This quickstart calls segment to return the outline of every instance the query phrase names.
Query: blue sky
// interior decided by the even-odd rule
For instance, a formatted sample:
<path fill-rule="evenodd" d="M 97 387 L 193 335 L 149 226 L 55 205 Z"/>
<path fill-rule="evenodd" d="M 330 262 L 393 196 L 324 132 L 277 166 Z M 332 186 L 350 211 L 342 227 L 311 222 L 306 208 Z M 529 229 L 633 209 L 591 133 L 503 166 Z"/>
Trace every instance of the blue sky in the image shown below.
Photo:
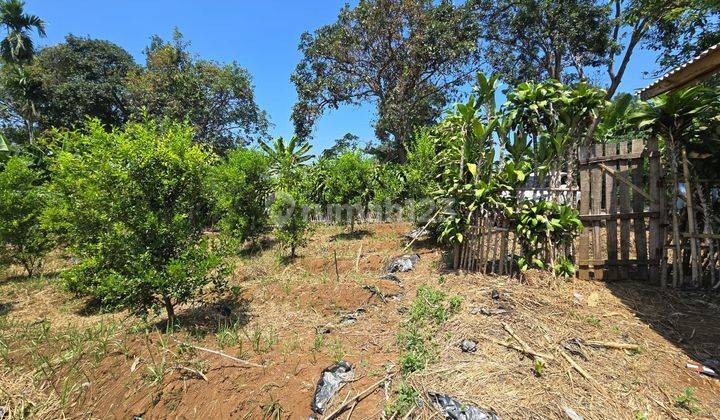
<path fill-rule="evenodd" d="M 61 42 L 67 33 L 108 40 L 119 45 L 131 53 L 139 63 L 144 63 L 142 52 L 153 33 L 170 40 L 173 28 L 178 27 L 191 44 L 191 50 L 202 57 L 222 62 L 236 61 L 250 71 L 253 76 L 257 103 L 269 114 L 274 127 L 270 130 L 273 136 L 291 136 L 293 131 L 290 117 L 296 94 L 290 76 L 301 57 L 297 49 L 300 34 L 333 22 L 345 0 L 276 0 L 268 1 L 246 0 L 224 1 L 150 0 L 97 1 L 85 0 L 26 0 L 26 10 L 43 18 L 47 25 L 47 38 L 40 40 L 40 45 L 49 45 Z M 372 126 L 374 106 L 365 105 L 360 107 L 345 107 L 327 112 L 317 124 L 312 142 L 316 154 L 345 133 L 351 132 L 368 141 L 374 137 Z M 621 86 L 621 91 L 632 91 L 650 83 L 642 72 L 656 69 L 655 56 L 648 51 L 639 51 L 633 57 Z"/>

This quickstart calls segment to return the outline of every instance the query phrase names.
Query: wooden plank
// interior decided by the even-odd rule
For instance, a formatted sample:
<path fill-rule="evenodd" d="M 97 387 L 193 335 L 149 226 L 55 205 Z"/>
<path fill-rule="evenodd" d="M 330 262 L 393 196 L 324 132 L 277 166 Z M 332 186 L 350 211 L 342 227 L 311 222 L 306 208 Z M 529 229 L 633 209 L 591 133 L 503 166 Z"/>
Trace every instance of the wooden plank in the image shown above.
<path fill-rule="evenodd" d="M 579 170 L 580 188 L 580 214 L 590 214 L 590 171 L 589 167 L 584 167 Z M 589 259 L 589 254 L 590 230 L 588 225 L 584 224 L 582 231 L 578 240 L 578 262 L 582 262 Z M 587 158 L 590 153 L 589 146 L 579 146 L 578 153 L 580 159 Z M 578 276 L 583 279 L 589 279 L 589 273 L 585 270 L 578 270 Z"/>
<path fill-rule="evenodd" d="M 645 153 L 636 153 L 631 153 L 620 154 L 616 153 L 612 155 L 601 156 L 593 157 L 589 157 L 586 159 L 579 161 L 580 165 L 586 165 L 595 163 L 606 162 L 614 162 L 620 159 L 627 160 L 643 159 L 645 157 Z"/>
<path fill-rule="evenodd" d="M 618 214 L 617 209 L 617 196 L 616 183 L 612 174 L 606 172 L 605 181 L 605 195 L 606 211 L 609 217 L 606 224 L 607 250 L 607 260 L 617 260 L 617 219 L 614 217 Z M 605 151 L 605 155 L 610 159 L 614 159 L 618 154 L 617 149 L 617 145 L 613 144 L 606 144 Z M 619 275 L 616 270 L 612 269 L 607 274 L 608 279 L 617 279 Z"/>
<path fill-rule="evenodd" d="M 582 266 L 590 266 L 594 267 L 609 266 L 620 266 L 620 267 L 641 265 L 645 266 L 648 262 L 652 262 L 657 263 L 657 261 L 651 260 L 645 260 L 641 261 L 636 259 L 622 260 L 607 260 L 603 259 L 599 260 L 594 260 L 592 259 L 585 262 Z"/>
<path fill-rule="evenodd" d="M 592 201 L 590 214 L 599 214 L 604 213 L 602 209 L 603 189 L 603 183 L 602 172 L 599 166 L 594 166 L 591 170 L 591 197 Z M 602 258 L 601 228 L 600 222 L 593 222 L 593 258 L 596 259 Z M 604 144 L 595 144 L 593 147 L 593 156 L 603 156 Z"/>
<path fill-rule="evenodd" d="M 599 163 L 600 168 L 608 172 L 614 176 L 617 180 L 623 183 L 627 186 L 631 188 L 636 192 L 642 195 L 649 201 L 653 201 L 654 200 L 652 196 L 646 192 L 640 187 L 636 185 L 629 179 L 625 175 L 606 165 L 601 163 Z"/>
<path fill-rule="evenodd" d="M 620 221 L 620 260 L 628 260 L 630 257 L 630 225 L 629 220 L 625 219 Z M 619 207 L 621 213 L 627 213 L 631 212 L 629 191 L 629 184 L 621 182 L 619 186 Z M 618 168 L 620 175 L 625 175 L 628 171 L 628 165 L 627 161 L 620 161 Z M 627 141 L 619 144 L 620 149 L 620 153 L 627 153 L 628 145 Z"/>
<path fill-rule="evenodd" d="M 644 218 L 637 218 L 633 220 L 634 235 L 635 237 L 636 258 L 640 261 L 648 261 L 647 246 L 647 231 Z M 644 168 L 643 161 L 633 162 L 634 167 L 632 173 L 633 184 L 644 188 Z M 634 212 L 643 212 L 645 208 L 644 196 L 636 191 L 633 195 L 632 207 Z M 645 148 L 643 140 L 632 140 L 632 153 L 641 153 Z M 636 280 L 647 280 L 649 274 L 647 267 L 643 268 L 639 268 L 638 272 L 636 276 Z"/>

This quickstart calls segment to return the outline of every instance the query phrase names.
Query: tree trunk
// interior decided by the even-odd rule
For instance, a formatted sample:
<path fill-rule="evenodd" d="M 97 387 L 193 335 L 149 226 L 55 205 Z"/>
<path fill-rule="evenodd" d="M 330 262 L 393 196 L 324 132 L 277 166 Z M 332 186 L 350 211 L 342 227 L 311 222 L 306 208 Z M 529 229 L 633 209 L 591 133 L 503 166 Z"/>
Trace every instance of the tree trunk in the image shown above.
<path fill-rule="evenodd" d="M 172 327 L 175 323 L 175 319 L 174 306 L 169 296 L 164 296 L 163 299 L 164 304 L 167 314 L 168 321 L 168 325 Z"/>

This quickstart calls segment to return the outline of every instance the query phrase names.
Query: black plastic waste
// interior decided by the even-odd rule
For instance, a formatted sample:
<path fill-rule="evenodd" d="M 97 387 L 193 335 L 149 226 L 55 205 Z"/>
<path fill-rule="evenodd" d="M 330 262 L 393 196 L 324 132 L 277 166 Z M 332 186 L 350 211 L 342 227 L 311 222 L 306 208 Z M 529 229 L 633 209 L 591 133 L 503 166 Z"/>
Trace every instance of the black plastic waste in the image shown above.
<path fill-rule="evenodd" d="M 500 299 L 500 292 L 496 290 L 492 290 L 491 295 L 492 299 L 496 300 Z"/>
<path fill-rule="evenodd" d="M 354 366 L 350 363 L 342 360 L 335 364 L 325 369 L 322 373 L 317 385 L 311 404 L 311 407 L 314 413 L 322 414 L 330 401 L 344 384 L 354 379 Z"/>
<path fill-rule="evenodd" d="M 393 274 L 386 274 L 380 277 L 382 279 L 391 281 L 396 283 L 400 285 L 402 285 L 402 282 L 400 278 Z"/>
<path fill-rule="evenodd" d="M 401 272 L 405 272 L 413 270 L 420 258 L 419 254 L 406 254 L 401 256 L 397 257 L 390 262 L 385 269 L 385 272 L 390 273 Z"/>
<path fill-rule="evenodd" d="M 445 415 L 445 419 L 460 420 L 499 420 L 499 416 L 495 412 L 483 410 L 476 406 L 467 404 L 462 404 L 453 398 L 447 395 L 437 393 L 429 392 L 428 396 L 431 402 L 437 406 Z"/>

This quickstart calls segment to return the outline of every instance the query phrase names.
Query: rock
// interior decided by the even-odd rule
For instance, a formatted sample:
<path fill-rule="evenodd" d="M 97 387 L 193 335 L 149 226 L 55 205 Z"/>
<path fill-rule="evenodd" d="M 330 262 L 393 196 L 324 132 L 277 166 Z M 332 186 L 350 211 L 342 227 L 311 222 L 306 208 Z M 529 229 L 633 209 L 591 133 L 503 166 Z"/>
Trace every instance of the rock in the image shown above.
<path fill-rule="evenodd" d="M 492 290 L 491 294 L 491 298 L 495 300 L 499 300 L 500 298 L 500 292 L 497 290 Z"/>
<path fill-rule="evenodd" d="M 327 407 L 330 401 L 342 387 L 346 383 L 354 379 L 354 366 L 350 363 L 342 360 L 335 364 L 325 369 L 322 373 L 315 390 L 311 404 L 312 411 L 319 414 L 323 413 Z"/>
<path fill-rule="evenodd" d="M 395 258 L 386 266 L 385 271 L 386 273 L 405 272 L 413 270 L 421 257 L 417 254 L 406 254 Z"/>
<path fill-rule="evenodd" d="M 474 340 L 464 339 L 460 344 L 460 348 L 462 352 L 476 352 L 477 348 L 477 344 Z"/>
<path fill-rule="evenodd" d="M 440 411 L 444 412 L 445 418 L 453 420 L 499 420 L 498 415 L 494 412 L 481 409 L 475 405 L 467 404 L 462 404 L 453 398 L 447 395 L 432 392 L 428 392 L 428 397 L 431 403 L 437 406 Z"/>

